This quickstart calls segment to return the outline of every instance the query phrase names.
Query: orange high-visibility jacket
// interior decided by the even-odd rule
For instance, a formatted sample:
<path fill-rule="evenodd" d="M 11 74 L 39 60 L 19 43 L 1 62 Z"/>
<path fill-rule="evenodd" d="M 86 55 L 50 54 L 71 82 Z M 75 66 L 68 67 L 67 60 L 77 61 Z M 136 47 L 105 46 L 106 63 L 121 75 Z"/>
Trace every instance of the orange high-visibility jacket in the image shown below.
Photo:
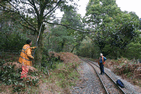
<path fill-rule="evenodd" d="M 32 66 L 32 62 L 30 58 L 34 59 L 34 58 L 31 54 L 33 48 L 34 50 L 34 47 L 30 47 L 30 45 L 29 44 L 25 44 L 22 49 L 19 59 L 19 62 L 22 63 L 23 63 L 27 66 Z"/>

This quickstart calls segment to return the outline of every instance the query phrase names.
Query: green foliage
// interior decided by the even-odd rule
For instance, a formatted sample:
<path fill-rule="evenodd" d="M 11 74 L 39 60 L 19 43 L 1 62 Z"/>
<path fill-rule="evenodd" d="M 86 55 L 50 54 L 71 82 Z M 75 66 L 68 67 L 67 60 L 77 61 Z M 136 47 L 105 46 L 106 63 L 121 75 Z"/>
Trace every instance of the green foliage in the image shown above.
<path fill-rule="evenodd" d="M 4 12 L 5 11 L 1 11 L 0 26 L 1 24 L 0 33 L 0 49 L 3 50 L 7 50 L 5 51 L 10 50 L 14 50 L 19 51 L 25 43 L 27 38 L 26 34 L 24 34 L 25 30 L 24 32 L 25 27 L 24 29 L 19 23 L 18 25 L 19 21 L 17 18 L 19 18 L 16 14 Z"/>
<path fill-rule="evenodd" d="M 141 57 L 141 48 L 140 50 L 141 45 L 138 41 L 138 43 L 131 42 L 128 46 L 127 44 L 127 48 L 128 48 L 125 53 L 124 56 L 130 59 L 136 58 L 134 59 L 140 59 Z"/>
<path fill-rule="evenodd" d="M 40 29 L 41 31 L 40 36 L 38 43 L 39 44 L 38 47 L 37 52 L 35 54 L 35 59 L 36 63 L 39 62 L 41 62 L 43 49 L 43 39 L 44 31 L 45 31 L 47 27 L 44 26 L 46 26 L 45 21 L 46 23 L 51 22 L 55 19 L 55 14 L 54 14 L 56 9 L 58 8 L 62 11 L 72 9 L 74 9 L 77 4 L 75 3 L 71 3 L 70 5 L 70 1 L 73 2 L 75 1 L 71 0 L 67 1 L 57 0 L 59 1 L 55 0 L 36 0 L 28 1 L 30 0 L 24 1 L 22 1 L 12 0 L 11 1 L 7 0 L 8 1 L 3 0 L 6 2 L 0 2 L 1 9 L 3 9 L 3 11 L 10 12 L 15 13 L 13 14 L 18 14 L 18 15 L 20 19 L 20 24 L 27 29 L 33 31 L 28 34 L 33 34 L 36 38 L 39 33 Z M 29 6 L 28 8 L 24 6 Z M 10 2 L 10 6 L 9 4 Z M 41 26 L 41 29 L 40 28 Z"/>
<path fill-rule="evenodd" d="M 49 69 L 55 69 L 56 68 L 55 64 L 61 62 L 59 59 L 59 58 L 54 57 L 54 55 L 50 55 L 50 56 L 45 54 L 44 52 L 41 64 L 41 65 L 43 68 L 44 66 L 43 71 L 47 71 L 45 72 L 43 73 L 46 73 Z M 46 53 L 47 53 L 47 52 L 46 51 Z M 48 69 L 48 70 L 47 70 L 47 69 Z"/>
<path fill-rule="evenodd" d="M 19 57 L 19 55 L 21 51 L 17 52 L 18 51 L 13 52 L 15 51 L 1 51 L 0 53 L 0 57 L 4 60 L 2 61 L 9 62 L 13 62 L 18 61 Z"/>
<path fill-rule="evenodd" d="M 2 82 L 4 82 L 6 85 L 17 84 L 18 80 L 15 80 L 20 78 L 20 74 L 18 72 L 21 72 L 21 70 L 14 70 L 14 66 L 11 66 L 12 65 L 4 66 L 1 68 L 0 75 L 2 77 L 0 79 Z M 18 71 L 18 72 L 17 71 Z"/>
<path fill-rule="evenodd" d="M 5 65 L 1 66 L 0 71 L 0 81 L 1 81 L 6 85 L 12 85 L 13 86 L 13 90 L 14 92 L 18 92 L 21 91 L 24 86 L 24 84 L 20 78 L 20 75 L 21 69 L 16 70 L 15 71 L 14 66 L 8 64 L 8 65 L 3 66 Z M 1 64 L 4 64 L 6 62 L 1 62 Z"/>
<path fill-rule="evenodd" d="M 40 80 L 36 78 L 34 79 L 29 78 L 25 79 L 20 79 L 21 74 L 20 74 L 22 70 L 21 69 L 21 68 L 16 69 L 14 65 L 13 67 L 10 63 L 7 63 L 7 65 L 2 65 L 6 63 L 4 61 L 3 60 L 1 63 L 0 61 L 1 66 L 0 67 L 0 81 L 5 85 L 12 85 L 13 90 L 11 91 L 15 92 L 19 92 L 24 91 L 26 90 L 26 86 L 29 86 L 27 85 L 32 86 L 37 86 L 37 85 L 39 81 Z M 33 76 L 36 76 L 37 74 L 31 72 L 30 74 Z"/>
<path fill-rule="evenodd" d="M 72 43 L 74 41 L 73 36 L 69 36 L 68 34 L 70 33 L 67 32 L 67 28 L 60 26 L 53 29 L 52 27 L 51 39 L 50 37 L 51 44 L 52 43 L 54 44 L 52 44 L 54 51 L 59 52 L 63 51 L 64 50 L 64 46 L 70 42 Z"/>
<path fill-rule="evenodd" d="M 139 21 L 140 25 L 139 27 L 141 30 L 141 17 Z"/>
<path fill-rule="evenodd" d="M 125 75 L 127 75 L 127 78 L 129 78 L 133 76 L 133 73 L 131 72 L 129 72 Z"/>
<path fill-rule="evenodd" d="M 72 52 L 76 49 L 74 48 L 78 48 L 79 47 L 81 42 L 85 36 L 84 35 L 82 32 L 79 32 L 75 30 L 73 30 L 69 28 L 62 26 L 50 25 L 50 29 L 51 33 L 49 33 L 47 38 L 46 42 L 48 42 L 45 46 L 52 51 L 59 52 L 63 51 L 66 52 Z M 65 10 L 64 14 L 61 20 L 61 24 L 65 25 L 69 27 L 79 29 L 77 28 L 81 29 L 82 28 L 82 24 L 80 15 L 78 14 L 77 13 L 75 9 L 70 8 L 68 12 L 68 10 Z M 57 21 L 55 21 L 55 23 L 60 23 Z"/>
<path fill-rule="evenodd" d="M 12 34 L 4 34 L 4 32 L 0 34 L 0 44 L 1 42 L 0 49 L 3 50 L 7 50 L 5 51 L 10 50 L 14 50 L 19 51 L 26 42 L 27 38 L 23 36 L 25 36 L 25 35 L 15 32 L 10 33 Z"/>
<path fill-rule="evenodd" d="M 100 50 L 98 46 L 93 43 L 92 42 L 90 38 L 88 37 L 84 37 L 86 38 L 82 40 L 84 41 L 82 41 L 80 47 L 79 45 L 79 49 L 77 49 L 77 53 L 75 53 L 81 56 L 86 57 L 95 58 L 95 59 L 99 58 L 99 56 Z"/>
<path fill-rule="evenodd" d="M 91 53 L 92 55 L 91 51 L 92 45 L 90 43 L 86 43 L 81 45 L 79 50 L 81 50 L 76 53 L 80 55 L 80 56 L 87 57 L 91 57 Z"/>
<path fill-rule="evenodd" d="M 139 24 L 139 19 L 137 15 L 135 13 L 131 12 L 130 13 L 126 12 L 122 12 L 119 7 L 117 7 L 115 0 L 90 0 L 88 5 L 86 14 L 85 21 L 89 26 L 91 32 L 89 36 L 92 40 L 92 42 L 98 46 L 100 50 L 100 52 L 104 53 L 104 55 L 115 56 L 112 58 L 117 58 L 123 55 L 123 53 L 122 53 L 126 48 L 129 43 L 130 45 L 130 42 L 135 41 L 133 40 L 139 36 L 139 30 L 138 32 Z"/>

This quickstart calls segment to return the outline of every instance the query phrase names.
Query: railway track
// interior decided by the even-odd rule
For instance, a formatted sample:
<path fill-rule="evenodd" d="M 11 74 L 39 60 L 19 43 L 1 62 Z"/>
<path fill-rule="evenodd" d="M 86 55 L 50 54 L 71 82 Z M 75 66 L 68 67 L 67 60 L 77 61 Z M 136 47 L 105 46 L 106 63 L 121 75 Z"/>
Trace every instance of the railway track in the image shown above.
<path fill-rule="evenodd" d="M 103 94 L 126 94 L 122 88 L 118 86 L 112 78 L 105 72 L 105 74 L 104 75 L 100 75 L 100 71 L 99 66 L 95 63 L 91 61 L 86 59 L 81 59 L 86 62 L 92 67 L 94 71 L 97 75 L 97 77 L 98 77 L 101 84 L 103 88 L 102 92 L 103 90 Z"/>

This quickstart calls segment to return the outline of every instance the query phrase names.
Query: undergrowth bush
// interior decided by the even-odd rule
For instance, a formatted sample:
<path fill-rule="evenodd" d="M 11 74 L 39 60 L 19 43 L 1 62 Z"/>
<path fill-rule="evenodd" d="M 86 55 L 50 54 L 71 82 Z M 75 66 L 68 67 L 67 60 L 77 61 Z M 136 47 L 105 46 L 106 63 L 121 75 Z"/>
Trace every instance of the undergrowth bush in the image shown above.
<path fill-rule="evenodd" d="M 0 51 L 0 60 L 5 60 L 3 61 L 9 62 L 18 61 L 20 53 L 20 50 L 19 52 L 15 51 L 10 51 L 4 52 L 6 51 Z"/>
<path fill-rule="evenodd" d="M 109 68 L 115 73 L 118 75 L 122 76 L 122 78 L 127 79 L 134 84 L 139 85 L 141 85 L 141 79 L 140 81 L 141 75 L 141 68 L 140 63 L 138 63 L 134 60 L 129 60 L 125 58 L 120 58 L 116 60 L 106 60 L 105 66 Z"/>
<path fill-rule="evenodd" d="M 50 84 L 56 84 L 52 86 L 54 90 L 55 87 L 59 88 L 58 90 L 62 89 L 66 92 L 69 93 L 69 91 L 68 87 L 74 85 L 78 79 L 79 75 L 76 69 L 78 65 L 79 63 L 80 65 L 79 58 L 71 53 L 67 53 L 63 52 L 56 55 L 58 56 L 56 58 L 55 55 L 50 57 L 50 56 L 44 54 L 41 67 L 38 66 L 40 65 L 34 65 L 35 69 L 36 68 L 40 70 L 36 72 L 31 72 L 29 71 L 27 79 L 20 79 L 20 75 L 22 70 L 19 68 L 15 70 L 15 66 L 7 65 L 4 64 L 7 62 L 1 59 L 0 62 L 0 76 L 2 77 L 0 80 L 0 84 L 10 85 L 12 90 L 10 91 L 17 92 L 24 92 L 33 93 L 33 91 L 30 92 L 30 88 L 33 88 L 39 86 L 37 85 L 41 85 L 42 81 L 46 81 L 44 82 Z M 34 93 L 36 93 L 38 92 L 36 89 L 38 88 L 35 89 L 37 92 Z M 13 61 L 12 65 L 14 63 Z M 32 78 L 36 77 L 35 78 L 35 79 Z M 0 87 L 1 89 L 1 85 Z M 51 89 L 52 91 L 52 88 Z"/>
<path fill-rule="evenodd" d="M 20 50 L 25 43 L 26 43 L 27 38 L 25 34 L 22 34 L 18 32 L 14 31 L 12 33 L 8 34 L 6 33 L 5 35 L 5 32 L 0 33 L 0 42 L 1 46 L 0 44 L 0 49 L 8 51 L 6 50 L 14 50 L 19 51 L 19 48 Z"/>
<path fill-rule="evenodd" d="M 37 84 L 39 81 L 39 79 L 35 78 L 36 79 L 32 79 L 32 77 L 28 77 L 25 79 L 26 78 L 20 79 L 22 69 L 20 68 L 15 68 L 15 65 L 11 65 L 11 63 L 6 63 L 5 61 L 1 61 L 3 62 L 0 62 L 0 67 L 1 65 L 0 70 L 0 82 L 5 85 L 12 85 L 13 90 L 11 91 L 16 92 L 21 92 L 26 90 L 26 86 L 37 86 Z M 34 75 L 35 77 L 35 73 L 30 72 L 29 74 L 33 76 Z"/>

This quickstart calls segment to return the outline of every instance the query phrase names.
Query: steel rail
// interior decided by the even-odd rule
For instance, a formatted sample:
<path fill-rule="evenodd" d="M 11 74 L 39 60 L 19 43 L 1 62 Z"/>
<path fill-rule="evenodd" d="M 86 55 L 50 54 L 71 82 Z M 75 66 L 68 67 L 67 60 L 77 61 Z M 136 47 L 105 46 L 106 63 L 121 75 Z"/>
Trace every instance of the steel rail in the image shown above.
<path fill-rule="evenodd" d="M 121 93 L 126 94 L 122 89 L 122 88 L 118 86 L 112 78 L 105 72 L 106 75 L 115 85 L 121 92 Z M 87 59 L 85 60 L 84 59 L 80 58 L 84 61 L 85 61 L 90 65 L 90 62 L 92 64 L 99 68 L 99 66 L 94 63 L 94 62 Z M 103 87 L 104 86 L 106 88 L 104 85 L 102 80 Z M 108 91 L 106 91 L 107 93 L 108 94 L 109 94 Z M 96 72 L 97 73 L 98 77 L 99 77 L 98 73 Z M 96 71 L 95 68 L 93 69 Z M 91 66 L 94 67 L 92 65 Z M 104 89 L 106 90 L 108 89 Z M 101 79 L 101 78 L 100 77 L 100 79 Z"/>
<path fill-rule="evenodd" d="M 92 64 L 88 62 L 89 65 L 93 68 L 97 75 L 99 79 L 102 84 L 102 86 L 103 86 L 106 93 L 107 94 L 109 94 L 105 86 L 104 85 L 104 84 L 102 80 L 98 74 L 98 72 L 97 72 Z"/>
<path fill-rule="evenodd" d="M 122 90 L 122 88 L 118 86 L 114 80 L 105 72 L 106 76 L 114 83 L 123 94 L 127 94 Z M 95 65 L 95 66 L 99 68 L 100 67 L 93 62 L 94 61 L 88 61 L 90 62 Z"/>
<path fill-rule="evenodd" d="M 123 94 L 127 94 L 122 90 L 122 88 L 118 86 L 115 81 L 105 72 L 106 76 L 116 85 L 114 86 L 117 86 L 117 87 Z M 99 66 L 94 63 L 94 62 L 89 60 L 89 62 L 93 64 L 97 67 L 99 68 Z"/>

